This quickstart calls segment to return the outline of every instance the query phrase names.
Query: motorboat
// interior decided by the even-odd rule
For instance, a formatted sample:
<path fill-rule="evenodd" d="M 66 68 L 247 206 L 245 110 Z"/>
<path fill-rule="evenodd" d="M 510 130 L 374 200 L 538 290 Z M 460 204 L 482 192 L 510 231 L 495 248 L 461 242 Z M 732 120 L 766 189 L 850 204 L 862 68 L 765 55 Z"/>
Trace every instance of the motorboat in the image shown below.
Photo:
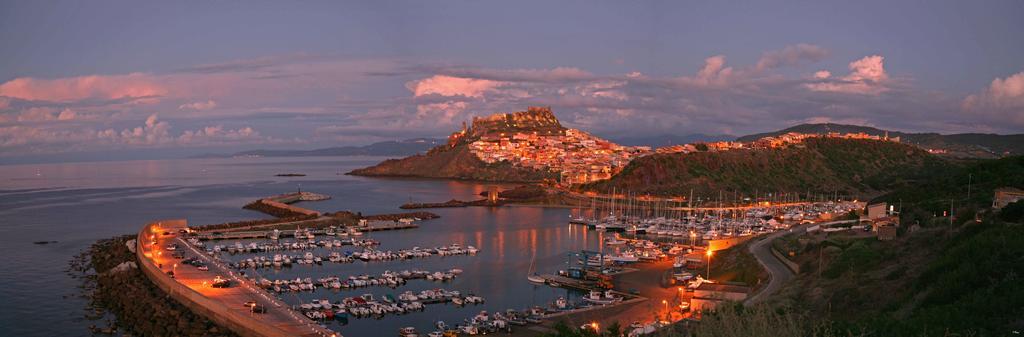
<path fill-rule="evenodd" d="M 601 305 L 606 305 L 616 303 L 621 301 L 623 297 L 614 295 L 610 289 L 604 292 L 595 290 L 591 290 L 588 295 L 583 297 L 585 301 Z"/>

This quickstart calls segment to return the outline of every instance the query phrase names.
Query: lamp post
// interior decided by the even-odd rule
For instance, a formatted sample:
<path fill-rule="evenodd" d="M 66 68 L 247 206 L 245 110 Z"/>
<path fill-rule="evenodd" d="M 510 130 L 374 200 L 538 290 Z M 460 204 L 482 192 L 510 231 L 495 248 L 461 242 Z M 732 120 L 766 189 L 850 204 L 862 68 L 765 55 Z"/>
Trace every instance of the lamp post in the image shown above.
<path fill-rule="evenodd" d="M 692 249 L 695 243 L 696 234 L 695 232 L 691 230 L 689 235 L 691 239 L 691 247 Z"/>
<path fill-rule="evenodd" d="M 713 254 L 713 252 L 709 249 L 706 253 L 708 260 L 707 264 L 708 264 L 708 278 L 710 281 L 711 277 L 711 258 Z"/>

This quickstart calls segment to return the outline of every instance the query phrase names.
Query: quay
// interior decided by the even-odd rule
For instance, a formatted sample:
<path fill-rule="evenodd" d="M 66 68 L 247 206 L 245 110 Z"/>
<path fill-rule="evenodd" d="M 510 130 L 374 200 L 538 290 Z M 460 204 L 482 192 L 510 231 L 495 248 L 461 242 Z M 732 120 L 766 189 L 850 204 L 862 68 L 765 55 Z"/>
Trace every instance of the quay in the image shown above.
<path fill-rule="evenodd" d="M 273 231 L 237 231 L 225 232 L 210 231 L 206 232 L 197 232 L 193 236 L 201 240 L 227 240 L 250 239 L 268 238 Z M 294 237 L 296 230 L 280 230 L 278 234 L 282 237 Z M 323 235 L 325 231 L 321 229 L 310 229 L 309 231 L 316 235 Z"/>
<path fill-rule="evenodd" d="M 544 280 L 544 283 L 553 286 L 574 288 L 585 291 L 599 290 L 595 282 L 589 282 L 559 275 L 549 274 L 538 275 Z"/>
<path fill-rule="evenodd" d="M 242 278 L 202 250 L 197 249 L 178 236 L 179 231 L 187 228 L 186 220 L 170 220 L 151 223 L 142 228 L 136 238 L 135 251 L 140 270 L 159 288 L 172 298 L 191 310 L 244 337 L 281 337 L 290 336 L 313 337 L 336 337 L 341 335 L 313 322 L 270 294 Z M 175 252 L 183 251 L 185 256 L 200 259 L 210 268 L 206 272 L 183 263 L 165 248 L 170 245 L 177 245 Z M 218 277 L 230 281 L 229 287 L 217 288 L 212 286 L 213 279 Z M 264 313 L 254 313 L 244 304 L 251 301 L 266 309 Z"/>
<path fill-rule="evenodd" d="M 385 222 L 377 222 L 367 223 L 366 225 L 358 226 L 354 227 L 355 230 L 362 232 L 384 231 L 388 230 L 411 229 L 417 228 L 420 226 L 413 222 Z"/>
<path fill-rule="evenodd" d="M 258 239 L 269 238 L 272 231 L 261 230 L 253 231 L 226 231 L 209 230 L 193 232 L 192 235 L 201 240 L 227 240 Z M 358 232 L 366 232 L 409 229 L 414 229 L 420 226 L 413 222 L 396 222 L 380 221 L 378 222 L 350 227 Z M 279 230 L 280 237 L 294 237 L 296 230 Z M 316 235 L 325 235 L 325 229 L 304 229 Z"/>

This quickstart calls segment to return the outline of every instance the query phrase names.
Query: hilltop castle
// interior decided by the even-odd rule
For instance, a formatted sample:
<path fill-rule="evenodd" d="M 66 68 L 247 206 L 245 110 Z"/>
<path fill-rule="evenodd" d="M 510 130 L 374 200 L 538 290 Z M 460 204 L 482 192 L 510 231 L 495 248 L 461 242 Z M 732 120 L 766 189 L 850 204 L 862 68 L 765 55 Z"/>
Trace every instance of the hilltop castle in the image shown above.
<path fill-rule="evenodd" d="M 499 113 L 484 117 L 474 117 L 470 126 L 464 122 L 461 130 L 451 134 L 448 139 L 448 146 L 453 147 L 466 139 L 474 140 L 486 137 L 502 137 L 507 134 L 522 133 L 530 133 L 540 135 L 564 135 L 566 129 L 562 126 L 549 107 L 530 107 L 525 111 L 506 113 Z"/>

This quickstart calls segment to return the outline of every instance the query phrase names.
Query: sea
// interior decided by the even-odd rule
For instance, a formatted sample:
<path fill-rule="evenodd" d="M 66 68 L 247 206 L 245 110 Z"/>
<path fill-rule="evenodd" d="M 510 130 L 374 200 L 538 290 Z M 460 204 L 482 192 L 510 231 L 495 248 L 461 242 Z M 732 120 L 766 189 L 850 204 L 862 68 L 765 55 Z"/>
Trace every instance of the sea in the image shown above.
<path fill-rule="evenodd" d="M 353 169 L 372 165 L 384 159 L 379 157 L 298 157 L 290 158 L 237 158 L 146 160 L 26 165 L 0 165 L 0 265 L 0 336 L 88 336 L 88 325 L 99 324 L 85 318 L 86 301 L 80 297 L 79 281 L 66 274 L 69 260 L 98 240 L 137 232 L 145 223 L 166 219 L 186 219 L 191 226 L 271 217 L 241 206 L 261 197 L 299 190 L 331 195 L 331 200 L 299 203 L 303 207 L 327 212 L 347 210 L 364 214 L 396 213 L 402 203 L 474 199 L 493 186 L 510 189 L 513 185 L 450 180 L 358 177 L 343 174 Z M 282 300 L 295 305 L 317 297 L 334 301 L 370 293 L 375 296 L 427 289 L 456 290 L 485 297 L 485 304 L 458 307 L 448 304 L 428 305 L 425 311 L 376 319 L 350 319 L 347 324 L 329 320 L 327 327 L 348 336 L 367 336 L 396 333 L 400 327 L 412 326 L 423 332 L 432 331 L 435 321 L 457 324 L 483 310 L 491 312 L 548 305 L 558 297 L 577 299 L 582 295 L 568 290 L 530 284 L 525 278 L 530 272 L 549 273 L 566 268 L 580 249 L 600 250 L 604 234 L 567 223 L 573 209 L 509 206 L 430 209 L 441 218 L 423 221 L 418 229 L 372 232 L 366 237 L 380 241 L 383 250 L 456 244 L 479 247 L 480 253 L 468 256 L 432 257 L 402 261 L 358 262 L 348 264 L 298 265 L 276 271 L 263 269 L 261 276 L 272 279 L 315 278 L 369 274 L 410 269 L 440 271 L 458 268 L 465 272 L 447 284 L 416 279 L 397 289 L 378 287 L 282 295 Z M 277 177 L 281 173 L 302 173 L 303 177 Z M 56 241 L 43 246 L 36 241 Z"/>

